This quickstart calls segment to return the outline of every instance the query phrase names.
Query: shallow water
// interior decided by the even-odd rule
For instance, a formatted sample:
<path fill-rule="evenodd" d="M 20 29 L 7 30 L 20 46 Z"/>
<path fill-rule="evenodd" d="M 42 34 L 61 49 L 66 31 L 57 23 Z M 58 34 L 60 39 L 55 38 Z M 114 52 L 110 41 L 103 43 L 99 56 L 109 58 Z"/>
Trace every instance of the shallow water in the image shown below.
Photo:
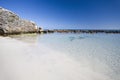
<path fill-rule="evenodd" d="M 33 74 L 33 76 L 32 78 L 24 78 L 19 80 L 27 79 L 32 80 L 32 79 L 37 80 L 41 80 L 39 79 L 46 80 L 120 80 L 120 35 L 118 34 L 44 34 L 40 35 L 36 34 L 31 34 L 33 35 L 20 35 L 10 36 L 14 39 L 15 39 L 19 40 L 28 44 L 36 44 L 36 46 L 34 48 L 32 47 L 33 50 L 27 51 L 29 52 L 33 55 L 31 56 L 37 56 L 37 58 L 32 58 L 32 60 L 30 59 L 32 63 L 28 63 L 32 65 L 34 65 L 32 70 L 32 67 L 30 67 L 31 71 L 28 70 L 30 69 L 26 70 L 32 73 L 27 76 L 29 76 Z M 41 45 L 43 45 L 49 49 L 43 48 L 43 53 L 41 54 Z M 39 74 L 39 77 L 41 73 L 42 78 L 38 77 Z M 26 77 L 22 75 L 21 77 Z M 40 57 L 43 56 L 45 57 Z"/>

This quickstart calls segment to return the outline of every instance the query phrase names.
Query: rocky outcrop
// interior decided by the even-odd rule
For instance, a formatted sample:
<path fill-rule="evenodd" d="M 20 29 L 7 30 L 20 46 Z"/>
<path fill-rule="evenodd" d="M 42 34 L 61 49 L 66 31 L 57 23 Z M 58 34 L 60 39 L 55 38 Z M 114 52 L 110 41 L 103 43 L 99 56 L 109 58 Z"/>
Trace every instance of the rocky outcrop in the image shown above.
<path fill-rule="evenodd" d="M 37 27 L 35 23 L 27 20 L 21 19 L 19 16 L 12 12 L 6 9 L 0 7 L 0 34 L 11 34 L 22 33 L 26 33 L 37 32 Z"/>
<path fill-rule="evenodd" d="M 120 34 L 120 30 L 119 29 L 117 30 L 111 30 L 107 29 L 109 30 L 100 29 L 102 30 L 98 29 L 99 30 L 95 29 L 97 30 L 93 29 L 56 29 L 52 30 L 52 31 L 60 33 L 92 33 L 90 34 L 95 33 L 109 33 Z"/>

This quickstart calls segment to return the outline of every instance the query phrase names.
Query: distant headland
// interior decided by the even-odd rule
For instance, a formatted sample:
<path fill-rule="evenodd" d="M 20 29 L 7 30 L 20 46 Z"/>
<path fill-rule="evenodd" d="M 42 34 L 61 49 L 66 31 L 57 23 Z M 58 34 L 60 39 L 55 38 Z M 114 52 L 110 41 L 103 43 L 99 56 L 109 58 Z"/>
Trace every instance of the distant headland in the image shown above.
<path fill-rule="evenodd" d="M 98 29 L 55 29 L 51 30 L 49 29 L 45 29 L 45 30 L 40 27 L 37 26 L 36 23 L 32 22 L 34 21 L 25 20 L 21 18 L 17 15 L 11 11 L 8 10 L 1 7 L 0 8 L 0 35 L 13 34 L 29 33 L 56 33 L 54 32 L 61 33 L 114 33 L 119 34 L 120 32 L 120 30 L 108 30 L 100 29 L 102 30 Z"/>

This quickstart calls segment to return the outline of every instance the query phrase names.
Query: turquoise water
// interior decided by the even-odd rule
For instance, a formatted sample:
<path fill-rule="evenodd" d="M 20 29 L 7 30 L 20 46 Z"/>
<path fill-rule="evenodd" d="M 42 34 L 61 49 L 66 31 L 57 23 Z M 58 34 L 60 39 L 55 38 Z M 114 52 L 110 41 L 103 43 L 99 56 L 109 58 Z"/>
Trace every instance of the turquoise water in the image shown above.
<path fill-rule="evenodd" d="M 89 68 L 91 71 L 104 75 L 103 77 L 107 77 L 111 80 L 120 80 L 120 35 L 118 34 L 59 34 L 55 33 L 57 34 L 44 34 L 40 35 L 36 34 L 31 36 L 32 35 L 27 36 L 19 37 L 21 36 L 13 37 L 19 40 L 23 40 L 23 41 L 35 43 L 39 45 L 43 44 L 44 46 L 48 47 L 53 50 L 60 52 L 62 54 L 68 55 L 71 59 L 75 61 L 83 67 L 85 68 Z M 93 77 L 93 80 L 97 80 L 99 79 L 94 79 Z M 103 79 L 106 80 L 108 80 L 107 78 Z M 84 76 L 88 76 L 90 75 L 84 75 Z M 89 77 L 88 78 L 88 80 L 89 80 Z M 100 78 L 99 80 L 101 80 Z"/>

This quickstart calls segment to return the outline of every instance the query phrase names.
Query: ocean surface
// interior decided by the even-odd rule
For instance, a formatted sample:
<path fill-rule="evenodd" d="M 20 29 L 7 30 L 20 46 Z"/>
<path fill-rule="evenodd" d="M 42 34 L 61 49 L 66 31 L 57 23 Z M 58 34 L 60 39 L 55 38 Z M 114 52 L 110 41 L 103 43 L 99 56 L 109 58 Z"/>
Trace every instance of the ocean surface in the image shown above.
<path fill-rule="evenodd" d="M 10 36 L 11 38 L 16 39 L 20 41 L 24 42 L 28 44 L 36 44 L 38 48 L 35 50 L 38 50 L 42 48 L 39 46 L 43 45 L 48 48 L 54 51 L 54 55 L 56 54 L 57 58 L 55 58 L 56 56 L 48 56 L 48 58 L 51 57 L 49 60 L 49 62 L 45 64 L 50 64 L 45 66 L 49 66 L 51 67 L 47 67 L 48 73 L 49 71 L 48 75 L 44 75 L 45 76 L 41 79 L 44 80 L 120 80 L 120 34 L 106 34 L 102 33 L 96 34 L 79 34 L 65 33 L 67 34 L 61 33 L 55 33 L 53 34 L 34 34 L 18 35 Z M 34 55 L 40 56 L 42 56 L 38 53 Z M 64 57 L 60 57 L 62 56 L 60 55 L 65 55 Z M 47 54 L 49 55 L 49 49 Z M 65 57 L 65 56 L 69 57 L 69 61 L 68 58 Z M 44 74 L 44 70 L 43 69 L 43 74 Z M 45 77 L 49 77 L 50 78 L 45 78 Z M 58 55 L 57 55 L 57 53 L 58 53 L 60 54 Z M 59 57 L 60 58 L 59 61 L 58 60 Z M 47 58 L 44 59 L 48 60 Z M 54 75 L 51 74 L 53 73 Z"/>

